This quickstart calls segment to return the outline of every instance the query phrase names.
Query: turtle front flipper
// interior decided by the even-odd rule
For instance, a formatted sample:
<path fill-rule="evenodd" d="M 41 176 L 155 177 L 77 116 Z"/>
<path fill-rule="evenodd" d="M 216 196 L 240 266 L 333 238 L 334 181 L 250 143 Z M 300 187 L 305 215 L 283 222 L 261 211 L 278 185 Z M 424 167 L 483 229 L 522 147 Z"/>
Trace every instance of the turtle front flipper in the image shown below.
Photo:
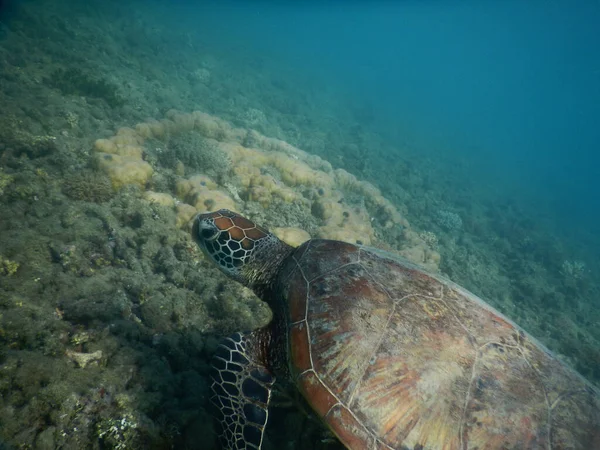
<path fill-rule="evenodd" d="M 218 409 L 217 417 L 221 429 L 219 438 L 224 449 L 231 450 L 260 449 L 268 416 L 268 407 L 275 378 L 267 363 L 268 351 L 271 341 L 271 330 L 269 326 L 250 333 L 236 333 L 221 342 L 213 359 L 211 372 L 212 382 L 211 388 L 213 392 L 212 401 Z"/>

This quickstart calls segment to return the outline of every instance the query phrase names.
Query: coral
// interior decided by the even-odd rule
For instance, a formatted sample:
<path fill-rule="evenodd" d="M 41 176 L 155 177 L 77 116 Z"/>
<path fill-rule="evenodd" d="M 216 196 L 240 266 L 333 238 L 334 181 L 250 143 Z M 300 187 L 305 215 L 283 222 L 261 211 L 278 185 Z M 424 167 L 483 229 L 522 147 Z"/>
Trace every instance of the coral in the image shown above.
<path fill-rule="evenodd" d="M 176 205 L 176 211 L 177 215 L 176 220 L 176 226 L 179 228 L 183 228 L 188 225 L 190 221 L 197 213 L 196 208 L 192 206 L 185 203 L 180 203 Z"/>
<path fill-rule="evenodd" d="M 587 271 L 586 266 L 582 261 L 574 260 L 565 260 L 562 264 L 560 270 L 561 275 L 566 279 L 570 281 L 581 280 L 585 275 Z"/>
<path fill-rule="evenodd" d="M 178 197 L 187 203 L 195 207 L 198 212 L 206 212 L 224 208 L 232 210 L 239 210 L 232 198 L 222 191 L 216 188 L 218 185 L 209 178 L 203 175 L 196 175 L 186 180 L 181 180 L 177 182 L 176 190 Z"/>
<path fill-rule="evenodd" d="M 251 181 L 247 193 L 250 200 L 255 201 L 267 208 L 274 198 L 279 198 L 288 203 L 303 202 L 303 197 L 295 191 L 276 179 L 271 174 L 257 174 L 251 178 Z"/>
<path fill-rule="evenodd" d="M 149 201 L 165 207 L 171 207 L 175 206 L 175 200 L 170 194 L 151 191 L 149 190 L 144 193 L 144 197 Z"/>
<path fill-rule="evenodd" d="M 358 205 L 352 205 L 345 203 L 341 192 L 324 192 L 323 195 L 315 200 L 312 206 L 312 211 L 314 215 L 324 221 L 325 225 L 319 228 L 318 236 L 322 238 L 333 239 L 359 244 L 370 245 L 375 239 L 375 233 L 373 228 L 367 211 L 362 207 Z"/>
<path fill-rule="evenodd" d="M 219 186 L 211 178 L 205 175 L 199 174 L 191 177 L 187 179 L 179 180 L 176 185 L 176 194 L 178 198 L 184 199 L 191 193 L 199 190 L 206 189 L 212 190 L 217 188 Z"/>
<path fill-rule="evenodd" d="M 63 193 L 73 200 L 80 200 L 90 202 L 102 203 L 111 199 L 113 195 L 113 191 L 110 179 L 104 174 L 97 171 L 85 170 L 84 171 L 65 176 L 62 186 Z"/>
<path fill-rule="evenodd" d="M 214 211 L 220 209 L 227 209 L 235 211 L 239 209 L 231 197 L 219 190 L 200 189 L 187 195 L 190 196 L 191 204 L 195 207 L 198 212 L 203 212 Z"/>
<path fill-rule="evenodd" d="M 282 179 L 287 185 L 294 186 L 300 185 L 325 188 L 331 187 L 334 183 L 333 179 L 326 173 L 310 168 L 307 164 L 299 160 L 277 152 L 273 157 L 272 164 L 280 170 Z"/>
<path fill-rule="evenodd" d="M 439 253 L 431 246 L 438 238 L 434 239 L 435 236 L 430 233 L 423 235 L 423 233 L 418 233 L 411 229 L 407 228 L 402 231 L 403 237 L 407 244 L 403 249 L 399 251 L 400 254 L 411 261 L 421 265 L 430 271 L 435 272 L 439 266 L 441 258 Z"/>
<path fill-rule="evenodd" d="M 73 129 L 78 127 L 79 121 L 79 115 L 73 112 L 69 111 L 68 111 L 64 113 L 66 121 L 69 125 L 69 127 Z"/>
<path fill-rule="evenodd" d="M 66 352 L 66 356 L 77 364 L 77 366 L 83 369 L 89 365 L 93 363 L 97 363 L 101 360 L 103 356 L 103 352 L 100 350 L 90 353 L 84 353 L 67 350 Z"/>
<path fill-rule="evenodd" d="M 277 237 L 293 247 L 297 247 L 311 238 L 309 234 L 304 230 L 298 228 L 290 227 L 278 227 L 271 230 Z"/>
<path fill-rule="evenodd" d="M 190 80 L 200 83 L 204 84 L 208 84 L 210 80 L 211 76 L 211 74 L 209 70 L 205 68 L 199 68 L 195 70 L 189 75 Z"/>
<path fill-rule="evenodd" d="M 117 190 L 127 185 L 137 185 L 143 188 L 145 187 L 153 173 L 153 168 L 146 162 L 140 159 L 134 157 L 106 154 L 108 153 L 96 153 L 95 156 L 98 167 L 105 171 L 111 180 L 113 188 Z"/>
<path fill-rule="evenodd" d="M 154 151 L 159 163 L 170 168 L 180 176 L 188 171 L 196 174 L 176 181 L 175 196 L 191 207 L 176 205 L 176 222 L 178 227 L 186 227 L 195 213 L 224 208 L 239 210 L 240 206 L 261 205 L 261 211 L 283 212 L 282 205 L 295 205 L 285 213 L 298 219 L 287 224 L 295 226 L 306 211 L 312 211 L 313 219 L 322 221 L 319 228 L 313 224 L 312 229 L 319 237 L 344 240 L 349 242 L 369 245 L 378 241 L 375 225 L 382 231 L 400 238 L 387 240 L 396 251 L 401 250 L 435 271 L 439 263 L 439 255 L 416 233 L 410 234 L 410 225 L 390 201 L 386 199 L 376 187 L 341 169 L 334 170 L 331 164 L 317 156 L 309 154 L 281 140 L 266 137 L 253 130 L 234 127 L 226 121 L 199 111 L 188 114 L 170 110 L 166 119 L 152 120 L 119 130 L 113 138 L 96 141 L 97 159 L 117 187 L 130 183 L 145 184 L 152 173 L 151 167 L 146 171 L 127 170 L 128 175 L 138 173 L 138 177 L 124 178 L 118 171 L 125 162 L 122 158 L 131 158 L 134 164 L 147 164 L 142 158 L 144 141 L 151 138 L 160 140 Z M 110 157 L 117 159 L 118 164 L 111 161 Z"/>
<path fill-rule="evenodd" d="M 400 226 L 405 228 L 409 227 L 408 221 L 401 215 L 390 201 L 383 197 L 377 188 L 368 182 L 359 180 L 353 175 L 342 169 L 336 169 L 334 173 L 336 184 L 343 188 L 363 197 L 366 204 L 369 207 L 375 212 L 374 216 L 384 225 L 384 228 L 389 229 L 395 226 Z"/>
<path fill-rule="evenodd" d="M 437 224 L 449 231 L 456 231 L 462 229 L 463 225 L 463 222 L 461 218 L 457 213 L 444 210 L 442 210 L 437 212 L 435 216 L 435 220 Z"/>
<path fill-rule="evenodd" d="M 133 448 L 138 448 L 137 441 L 139 438 L 137 431 L 138 425 L 134 417 L 130 414 L 125 414 L 121 417 L 117 418 L 110 417 L 100 421 L 96 426 L 97 435 L 106 447 L 118 450 L 125 450 Z"/>
<path fill-rule="evenodd" d="M 77 68 L 70 68 L 66 69 L 58 68 L 45 79 L 46 84 L 52 87 L 60 90 L 63 94 L 97 98 L 102 99 L 108 103 L 111 107 L 118 107 L 124 105 L 124 100 L 118 91 L 117 87 L 104 79 L 98 78 Z"/>
<path fill-rule="evenodd" d="M 168 139 L 163 145 L 159 146 L 158 159 L 161 164 L 167 167 L 174 167 L 179 163 L 183 164 L 184 168 L 190 173 L 197 173 L 200 171 L 204 174 L 215 177 L 219 174 L 225 173 L 230 169 L 231 165 L 230 161 L 225 153 L 217 149 L 218 143 L 212 139 L 208 139 L 195 131 L 187 131 L 190 126 L 193 128 L 193 122 L 186 121 L 177 117 L 179 123 L 173 122 L 172 128 L 181 134 L 175 134 L 171 131 Z M 188 114 L 186 117 L 191 118 Z M 141 127 L 137 126 L 136 130 Z"/>
<path fill-rule="evenodd" d="M 4 172 L 2 168 L 0 168 L 0 196 L 4 193 L 5 189 L 13 182 L 14 178 L 14 177 L 5 173 Z"/>
<path fill-rule="evenodd" d="M 5 150 L 3 157 L 7 158 L 10 156 L 19 158 L 24 155 L 31 159 L 35 159 L 53 154 L 57 151 L 57 140 L 55 136 L 49 135 L 35 135 L 20 128 L 20 126 L 13 129 L 7 130 L 6 135 L 1 137 L 10 149 Z"/>
<path fill-rule="evenodd" d="M 0 275 L 11 276 L 15 274 L 19 268 L 20 264 L 14 261 L 4 258 L 0 256 Z"/>
<path fill-rule="evenodd" d="M 349 227 L 347 228 L 342 228 L 330 225 L 327 225 L 319 229 L 318 237 L 325 239 L 331 239 L 362 245 L 370 245 L 371 243 L 369 236 L 360 232 L 360 231 Z"/>
<path fill-rule="evenodd" d="M 242 116 L 242 120 L 251 126 L 255 126 L 263 124 L 267 122 L 265 114 L 261 110 L 254 108 L 249 108 Z"/>
<path fill-rule="evenodd" d="M 118 130 L 115 136 L 109 139 L 98 139 L 94 145 L 94 160 L 97 167 L 101 169 L 109 176 L 113 188 L 117 190 L 127 185 L 133 184 L 144 188 L 148 182 L 153 173 L 153 168 L 149 163 L 143 160 L 143 149 L 141 146 L 145 140 L 133 129 L 124 127 Z"/>
<path fill-rule="evenodd" d="M 418 237 L 424 242 L 432 249 L 436 249 L 438 245 L 438 238 L 436 234 L 432 232 L 428 231 L 424 231 L 419 233 L 418 232 Z"/>
<path fill-rule="evenodd" d="M 425 245 L 417 244 L 408 247 L 398 252 L 401 256 L 420 265 L 433 272 L 437 271 L 440 261 L 440 254 L 437 252 L 430 249 Z"/>
<path fill-rule="evenodd" d="M 95 142 L 94 150 L 101 153 L 116 154 L 138 159 L 142 159 L 143 152 L 143 148 L 135 144 L 124 142 L 123 138 L 115 138 L 110 140 L 106 139 L 100 139 Z"/>

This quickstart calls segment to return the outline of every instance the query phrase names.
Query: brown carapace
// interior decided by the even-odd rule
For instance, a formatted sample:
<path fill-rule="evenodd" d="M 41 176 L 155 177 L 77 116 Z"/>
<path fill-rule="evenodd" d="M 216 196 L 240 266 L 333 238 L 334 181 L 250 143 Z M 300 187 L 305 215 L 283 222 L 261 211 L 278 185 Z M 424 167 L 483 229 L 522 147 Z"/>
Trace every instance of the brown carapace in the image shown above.
<path fill-rule="evenodd" d="M 317 414 L 348 449 L 497 450 L 589 450 L 600 449 L 600 392 L 516 325 L 468 291 L 401 258 L 381 251 L 337 241 L 314 239 L 293 250 L 269 232 L 237 214 L 224 210 L 196 217 L 193 235 L 205 252 L 224 272 L 255 290 L 274 310 L 273 324 L 252 333 L 238 333 L 225 341 L 215 356 L 213 382 L 214 401 L 218 408 L 223 447 L 236 449 L 261 448 L 271 389 L 277 375 L 294 383 Z M 284 355 L 283 361 L 274 361 L 273 355 Z"/>

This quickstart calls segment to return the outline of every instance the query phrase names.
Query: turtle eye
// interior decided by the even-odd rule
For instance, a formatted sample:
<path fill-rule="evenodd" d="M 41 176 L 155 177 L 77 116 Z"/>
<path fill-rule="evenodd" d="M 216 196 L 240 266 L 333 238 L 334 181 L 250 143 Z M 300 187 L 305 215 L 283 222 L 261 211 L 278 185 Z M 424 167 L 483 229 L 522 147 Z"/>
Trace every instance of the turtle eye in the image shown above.
<path fill-rule="evenodd" d="M 214 240 L 217 236 L 219 232 L 219 231 L 214 225 L 206 224 L 202 224 L 199 232 L 200 236 L 203 240 Z"/>

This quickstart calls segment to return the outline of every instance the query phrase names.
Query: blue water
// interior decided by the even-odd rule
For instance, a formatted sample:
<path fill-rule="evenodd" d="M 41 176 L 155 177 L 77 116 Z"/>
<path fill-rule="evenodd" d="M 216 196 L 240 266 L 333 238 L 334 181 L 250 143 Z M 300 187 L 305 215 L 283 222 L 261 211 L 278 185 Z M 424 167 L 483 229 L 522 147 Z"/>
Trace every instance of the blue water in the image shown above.
<path fill-rule="evenodd" d="M 253 52 L 268 54 L 295 65 L 300 71 L 321 76 L 324 82 L 341 86 L 352 99 L 369 110 L 369 124 L 392 140 L 410 142 L 429 151 L 450 151 L 475 163 L 471 179 L 501 195 L 518 196 L 551 217 L 549 225 L 568 234 L 572 232 L 597 235 L 600 207 L 597 177 L 599 172 L 600 114 L 600 4 L 596 1 L 510 2 L 332 2 L 227 2 L 202 7 L 187 5 L 199 27 L 222 41 L 243 42 Z"/>

